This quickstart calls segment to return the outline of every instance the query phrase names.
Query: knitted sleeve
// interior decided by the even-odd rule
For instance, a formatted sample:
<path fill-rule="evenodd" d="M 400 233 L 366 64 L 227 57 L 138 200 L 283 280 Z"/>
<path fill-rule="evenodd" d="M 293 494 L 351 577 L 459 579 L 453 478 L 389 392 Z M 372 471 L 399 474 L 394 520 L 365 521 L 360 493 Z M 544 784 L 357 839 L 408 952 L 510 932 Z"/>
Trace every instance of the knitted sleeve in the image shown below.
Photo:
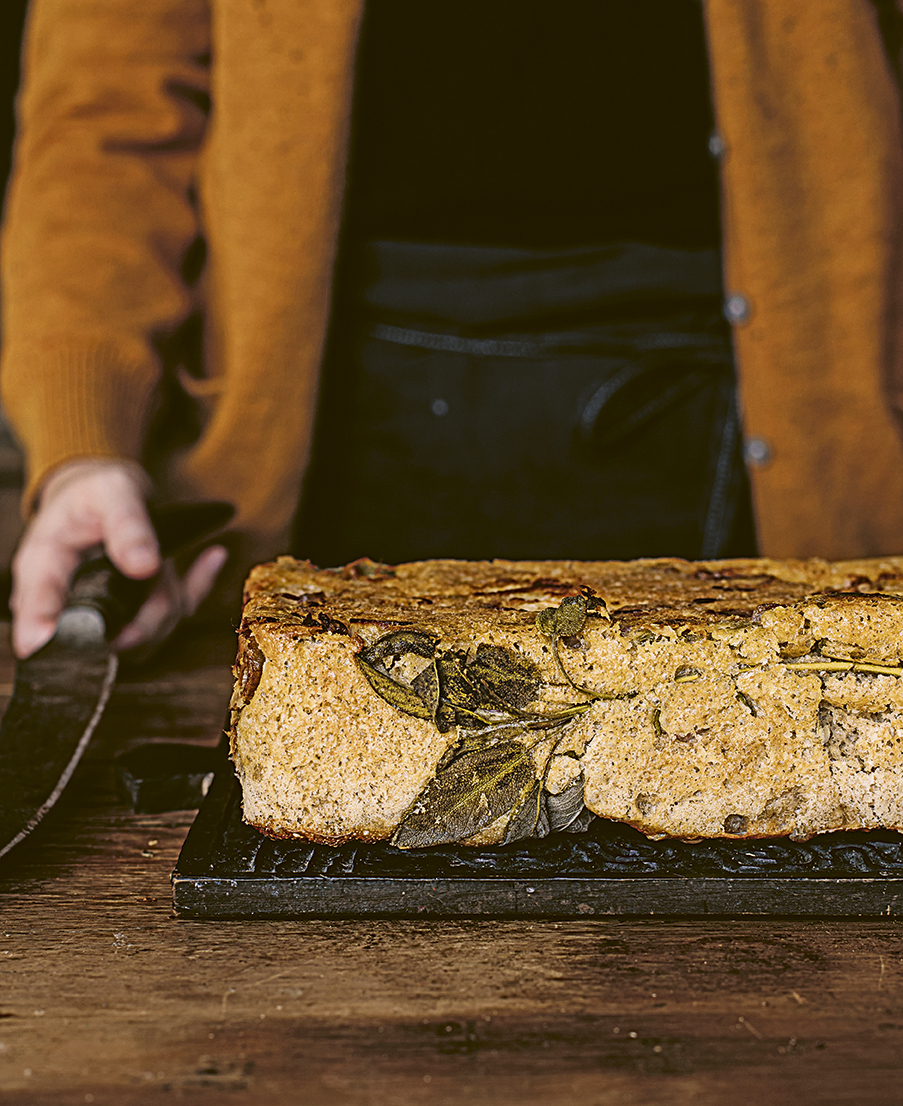
<path fill-rule="evenodd" d="M 139 458 L 160 375 L 160 347 L 194 309 L 194 295 L 183 274 L 186 259 L 199 234 L 194 181 L 209 108 L 209 14 L 204 0 L 34 0 L 26 39 L 23 88 L 19 100 L 19 133 L 2 237 L 2 401 L 28 458 L 26 510 L 50 470 L 78 456 Z"/>

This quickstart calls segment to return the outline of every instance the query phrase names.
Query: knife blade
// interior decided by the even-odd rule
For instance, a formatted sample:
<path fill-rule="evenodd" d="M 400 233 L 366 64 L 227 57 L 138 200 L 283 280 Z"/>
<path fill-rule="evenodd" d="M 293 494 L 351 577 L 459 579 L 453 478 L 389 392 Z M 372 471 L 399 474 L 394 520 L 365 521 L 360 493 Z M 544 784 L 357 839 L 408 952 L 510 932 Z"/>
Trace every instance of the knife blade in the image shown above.
<path fill-rule="evenodd" d="M 155 581 L 136 581 L 124 577 L 100 551 L 85 562 L 74 576 L 67 605 L 52 640 L 30 657 L 17 663 L 12 696 L 0 723 L 0 859 L 28 835 L 58 800 L 89 744 L 114 685 L 119 660 L 110 642 L 135 614 Z M 206 503 L 196 505 L 182 504 L 150 512 L 164 558 L 207 538 L 226 525 L 234 511 L 229 503 Z"/>

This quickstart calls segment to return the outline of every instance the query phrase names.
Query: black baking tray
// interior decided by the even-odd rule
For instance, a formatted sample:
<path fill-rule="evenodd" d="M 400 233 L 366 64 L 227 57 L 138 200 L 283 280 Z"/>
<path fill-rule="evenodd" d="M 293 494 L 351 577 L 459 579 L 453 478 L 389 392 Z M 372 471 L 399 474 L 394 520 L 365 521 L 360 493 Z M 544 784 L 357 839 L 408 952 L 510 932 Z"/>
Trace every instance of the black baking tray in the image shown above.
<path fill-rule="evenodd" d="M 175 914 L 187 918 L 213 918 L 410 916 L 415 917 L 486 916 L 581 917 L 597 915 L 715 915 L 894 916 L 903 912 L 903 834 L 887 831 L 827 834 L 803 843 L 783 840 L 652 841 L 627 826 L 599 818 L 582 834 L 561 833 L 512 845 L 486 848 L 446 847 L 404 852 L 386 844 L 348 844 L 336 847 L 268 838 L 242 821 L 240 787 L 229 765 L 221 766 L 183 846 L 172 880 Z"/>

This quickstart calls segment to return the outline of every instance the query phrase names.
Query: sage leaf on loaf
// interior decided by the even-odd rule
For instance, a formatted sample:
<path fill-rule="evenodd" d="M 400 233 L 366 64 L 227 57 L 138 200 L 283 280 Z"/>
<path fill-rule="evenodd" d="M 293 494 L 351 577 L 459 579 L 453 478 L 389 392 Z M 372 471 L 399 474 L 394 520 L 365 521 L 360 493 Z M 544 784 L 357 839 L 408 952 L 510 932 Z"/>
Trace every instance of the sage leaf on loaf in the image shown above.
<path fill-rule="evenodd" d="M 536 778 L 535 783 L 523 793 L 520 799 L 512 809 L 502 844 L 505 844 L 535 836 L 545 836 L 548 832 L 548 823 L 545 813 L 544 793 L 542 781 Z"/>
<path fill-rule="evenodd" d="M 410 686 L 394 679 L 359 655 L 356 659 L 359 667 L 375 692 L 384 700 L 401 711 L 418 718 L 434 721 L 434 709 Z"/>
<path fill-rule="evenodd" d="M 533 662 L 510 649 L 481 643 L 477 648 L 475 658 L 466 665 L 466 674 L 470 681 L 481 693 L 481 705 L 493 709 L 521 709 L 535 700 L 540 684 L 540 672 Z"/>
<path fill-rule="evenodd" d="M 586 597 L 582 595 L 565 597 L 557 608 L 546 608 L 537 613 L 536 620 L 537 626 L 544 635 L 556 639 L 563 637 L 572 637 L 578 635 L 585 625 L 588 606 Z"/>
<path fill-rule="evenodd" d="M 480 712 L 485 709 L 482 692 L 471 682 L 466 669 L 466 654 L 447 651 L 435 658 L 440 685 L 440 701 L 439 717 L 443 718 L 443 711 L 448 716 L 454 718 L 454 723 L 460 726 L 473 728 L 486 726 L 490 722 Z"/>
<path fill-rule="evenodd" d="M 535 620 L 537 627 L 543 635 L 551 639 L 555 658 L 559 669 L 566 682 L 576 690 L 583 694 L 590 695 L 594 693 L 576 683 L 567 671 L 561 658 L 560 645 L 561 638 L 574 638 L 581 633 L 585 625 L 589 604 L 585 595 L 565 597 L 557 608 L 546 608 L 538 612 Z"/>
<path fill-rule="evenodd" d="M 436 637 L 415 630 L 402 630 L 389 633 L 363 649 L 356 657 L 357 664 L 376 693 L 387 702 L 403 712 L 416 717 L 430 720 L 439 726 L 439 703 L 438 680 L 434 659 L 437 643 Z M 381 666 L 386 660 L 390 662 L 409 653 L 434 661 L 423 670 L 428 674 L 416 688 L 390 676 Z M 443 716 L 444 722 L 448 723 L 448 711 Z"/>
<path fill-rule="evenodd" d="M 411 683 L 411 687 L 431 710 L 434 718 L 439 705 L 439 678 L 435 660 L 424 667 L 417 677 Z"/>
<path fill-rule="evenodd" d="M 527 735 L 547 733 L 546 764 L 560 741 L 560 729 L 591 708 L 594 699 L 552 711 L 526 710 L 536 699 L 541 685 L 541 671 L 536 664 L 515 650 L 480 642 L 474 651 L 438 650 L 438 639 L 414 629 L 389 633 L 357 654 L 357 664 L 375 692 L 397 710 L 433 723 L 442 734 L 457 726 L 460 730 L 436 766 L 436 771 L 410 808 L 391 840 L 402 850 L 454 843 L 472 838 L 494 822 L 504 819 L 503 843 L 549 832 L 543 781 L 545 770 L 537 774 L 534 757 L 538 742 Z M 552 612 L 556 643 L 560 632 L 575 633 L 585 622 L 587 603 L 582 597 L 574 597 L 572 602 Z M 409 684 L 392 674 L 396 662 L 410 653 L 427 660 Z"/>
<path fill-rule="evenodd" d="M 372 665 L 380 662 L 389 657 L 395 658 L 411 653 L 429 659 L 435 655 L 437 641 L 433 636 L 415 630 L 402 630 L 392 632 L 380 638 L 374 643 L 361 650 L 360 657 Z"/>
<path fill-rule="evenodd" d="M 446 651 L 436 656 L 436 668 L 439 680 L 440 707 L 436 718 L 443 721 L 443 711 L 450 718 L 453 712 L 458 725 L 473 728 L 487 725 L 492 719 L 486 717 L 486 711 L 519 718 L 521 708 L 534 700 L 540 685 L 540 671 L 533 663 L 512 650 L 480 643 L 472 660 L 464 652 Z"/>
<path fill-rule="evenodd" d="M 512 730 L 509 726 L 502 732 L 493 732 L 487 728 L 481 729 L 469 729 L 459 728 L 456 740 L 448 747 L 437 765 L 437 771 L 442 771 L 454 761 L 466 754 L 479 751 L 483 752 L 502 741 L 509 741 L 512 736 Z"/>
<path fill-rule="evenodd" d="M 420 848 L 461 842 L 473 836 L 510 811 L 518 811 L 533 795 L 539 781 L 529 750 L 521 742 L 510 740 L 464 752 L 435 774 L 419 795 L 391 839 L 391 844 L 401 849 Z"/>
<path fill-rule="evenodd" d="M 432 712 L 432 717 L 435 724 L 440 733 L 446 733 L 456 725 L 456 713 L 452 707 L 441 701 L 440 696 L 441 685 L 437 661 L 435 657 L 432 662 L 426 666 L 412 682 L 411 686 Z"/>
<path fill-rule="evenodd" d="M 437 657 L 437 668 L 440 679 L 442 699 L 454 707 L 463 707 L 474 710 L 478 709 L 477 693 L 465 674 L 463 654 L 447 651 Z"/>

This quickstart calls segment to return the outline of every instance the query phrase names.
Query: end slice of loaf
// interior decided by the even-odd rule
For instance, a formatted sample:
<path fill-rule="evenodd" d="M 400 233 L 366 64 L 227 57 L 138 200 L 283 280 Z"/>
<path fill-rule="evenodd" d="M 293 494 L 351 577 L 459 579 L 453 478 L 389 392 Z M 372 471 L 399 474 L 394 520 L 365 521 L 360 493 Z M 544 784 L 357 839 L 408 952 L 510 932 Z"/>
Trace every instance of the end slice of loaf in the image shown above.
<path fill-rule="evenodd" d="M 648 835 L 686 838 L 791 836 L 800 840 L 824 831 L 903 826 L 903 558 L 844 562 L 752 560 L 697 562 L 669 559 L 628 562 L 421 562 L 389 568 L 364 561 L 337 571 L 282 558 L 254 569 L 247 584 L 232 702 L 231 750 L 243 790 L 245 819 L 269 835 L 329 843 L 391 839 L 402 848 L 444 843 L 493 844 L 582 824 L 583 810 L 631 824 Z"/>

